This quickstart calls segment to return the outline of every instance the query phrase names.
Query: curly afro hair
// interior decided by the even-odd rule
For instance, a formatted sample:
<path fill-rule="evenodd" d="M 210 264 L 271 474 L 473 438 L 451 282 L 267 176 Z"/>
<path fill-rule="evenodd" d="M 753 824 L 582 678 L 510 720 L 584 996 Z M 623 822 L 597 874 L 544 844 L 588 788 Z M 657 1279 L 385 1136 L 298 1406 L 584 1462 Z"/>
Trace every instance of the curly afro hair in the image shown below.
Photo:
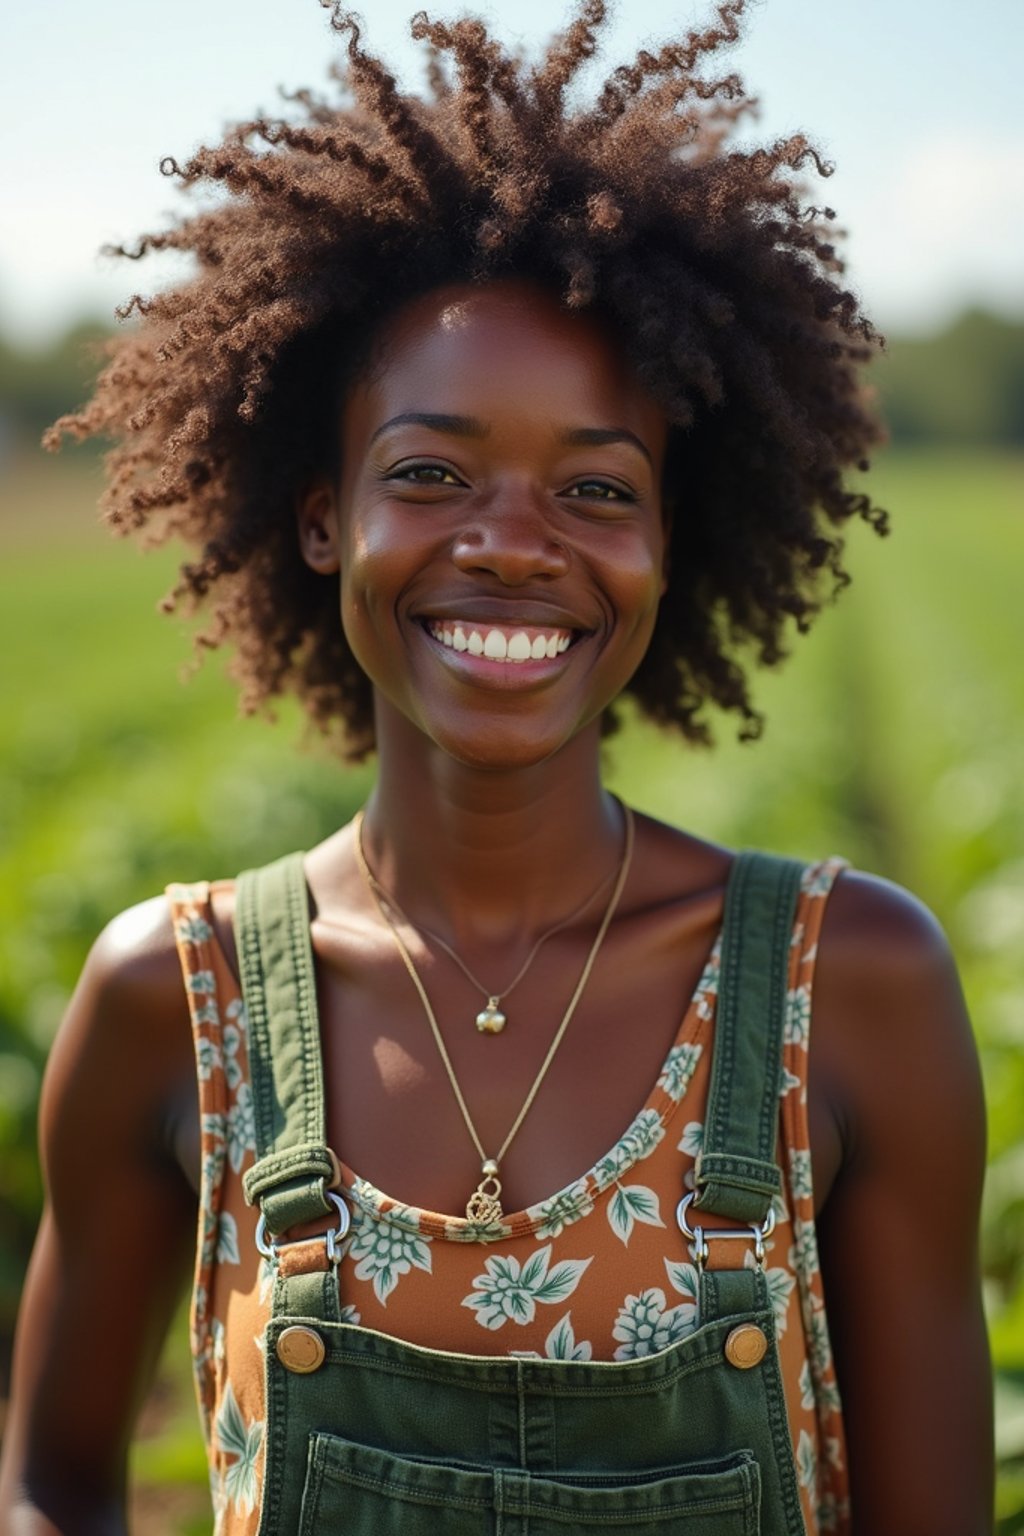
<path fill-rule="evenodd" d="M 293 516 L 299 491 L 336 459 L 340 393 L 367 360 L 375 331 L 396 305 L 433 286 L 516 276 L 539 282 L 569 309 L 592 309 L 624 339 L 630 361 L 671 422 L 665 501 L 685 466 L 687 514 L 652 644 L 628 689 L 647 716 L 707 742 L 706 705 L 738 713 L 743 737 L 758 735 L 763 722 L 751 702 L 746 666 L 780 661 L 788 622 L 804 632 L 824 601 L 846 583 L 840 529 L 854 515 L 885 532 L 887 515 L 842 481 L 882 436 L 860 377 L 881 341 L 843 283 L 828 208 L 805 207 L 801 170 L 830 171 L 801 133 L 758 148 L 729 147 L 735 124 L 755 106 L 736 74 L 708 71 L 716 51 L 736 41 L 745 0 L 719 4 L 715 23 L 614 70 L 589 104 L 569 95 L 575 76 L 595 52 L 605 0 L 586 0 L 537 66 L 507 54 L 474 18 L 445 24 L 418 12 L 410 29 L 430 52 L 425 96 L 410 96 L 362 45 L 359 21 L 330 0 L 321 0 L 348 46 L 334 103 L 300 90 L 286 118 L 246 121 L 182 164 L 165 159 L 163 174 L 221 189 L 217 202 L 117 253 L 134 259 L 166 247 L 194 253 L 195 275 L 156 297 L 135 296 L 117 313 L 140 318 L 113 342 L 89 404 L 53 425 L 43 442 L 97 434 L 113 439 L 103 511 L 113 528 L 159 542 L 177 534 L 196 551 L 164 605 L 209 603 L 210 617 L 196 644 L 213 648 L 230 639 L 246 711 L 293 690 L 323 730 L 339 727 L 344 752 L 355 760 L 373 749 L 372 693 L 341 632 L 333 580 L 311 572 L 300 557 Z"/>

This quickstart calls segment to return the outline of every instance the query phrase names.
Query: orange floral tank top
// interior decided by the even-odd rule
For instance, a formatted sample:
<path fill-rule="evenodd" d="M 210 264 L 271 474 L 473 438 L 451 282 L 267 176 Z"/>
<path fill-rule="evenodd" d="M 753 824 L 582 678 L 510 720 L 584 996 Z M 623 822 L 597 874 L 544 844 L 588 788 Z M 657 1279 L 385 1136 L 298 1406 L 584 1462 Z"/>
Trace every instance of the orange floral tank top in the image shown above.
<path fill-rule="evenodd" d="M 410 1207 L 386 1195 L 342 1163 L 342 1192 L 353 1214 L 338 1273 L 344 1320 L 423 1346 L 479 1355 L 524 1354 L 571 1360 L 630 1360 L 668 1348 L 694 1328 L 697 1273 L 674 1215 L 681 1191 L 693 1186 L 693 1161 L 700 1150 L 713 1047 L 721 939 L 714 946 L 649 1099 L 613 1147 L 591 1170 L 544 1201 L 483 1230 L 465 1219 Z M 242 1176 L 255 1160 L 255 1124 L 247 1054 L 247 1024 L 241 989 L 214 934 L 208 883 L 168 888 L 193 1025 L 199 1089 L 202 1161 L 198 1244 L 191 1318 L 191 1339 L 199 1403 L 209 1454 L 217 1536 L 254 1536 L 259 1518 L 265 1415 L 263 1336 L 270 1313 L 272 1272 L 255 1247 L 257 1212 L 243 1200 Z M 780 1106 L 779 1160 L 784 1179 L 765 1267 L 778 1330 L 781 1367 L 804 1518 L 809 1536 L 850 1532 L 845 1444 L 817 1254 L 807 1104 L 807 1067 L 815 958 L 824 905 L 844 861 L 832 859 L 804 870 L 791 940 Z"/>

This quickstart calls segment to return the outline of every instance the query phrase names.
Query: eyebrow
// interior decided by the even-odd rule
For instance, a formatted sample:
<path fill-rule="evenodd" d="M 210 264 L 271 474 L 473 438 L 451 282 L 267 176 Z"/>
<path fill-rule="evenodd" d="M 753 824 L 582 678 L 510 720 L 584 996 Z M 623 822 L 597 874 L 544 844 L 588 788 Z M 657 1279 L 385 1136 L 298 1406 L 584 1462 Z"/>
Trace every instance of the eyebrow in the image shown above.
<path fill-rule="evenodd" d="M 375 430 L 371 438 L 371 444 L 387 431 L 395 427 L 405 425 L 417 425 L 451 435 L 475 438 L 484 438 L 488 433 L 488 429 L 483 422 L 474 417 L 443 413 L 405 412 L 392 417 Z"/>
<path fill-rule="evenodd" d="M 405 425 L 417 425 L 450 435 L 480 439 L 488 435 L 489 427 L 478 418 L 448 413 L 404 412 L 391 418 L 376 429 L 371 438 L 371 444 L 390 429 Z M 571 429 L 561 436 L 560 442 L 566 446 L 601 446 L 618 443 L 624 443 L 635 447 L 653 468 L 652 456 L 643 442 L 635 433 L 625 428 L 580 427 Z"/>

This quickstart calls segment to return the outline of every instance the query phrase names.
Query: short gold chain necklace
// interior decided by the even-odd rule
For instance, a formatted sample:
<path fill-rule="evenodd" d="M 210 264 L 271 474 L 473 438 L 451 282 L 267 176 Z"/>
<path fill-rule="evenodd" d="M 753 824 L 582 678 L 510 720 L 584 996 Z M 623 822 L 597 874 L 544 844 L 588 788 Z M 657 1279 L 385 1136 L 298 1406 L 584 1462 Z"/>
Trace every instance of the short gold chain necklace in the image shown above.
<path fill-rule="evenodd" d="M 485 1006 L 475 1016 L 476 1027 L 482 1034 L 495 1035 L 503 1031 L 508 1021 L 508 1015 L 501 1006 L 525 976 L 543 945 L 551 938 L 568 927 L 581 916 L 613 877 L 615 870 L 610 871 L 578 906 L 557 924 L 541 934 L 511 981 L 501 991 L 494 991 L 483 984 L 449 943 L 422 923 L 413 923 L 393 896 L 370 871 L 364 860 L 361 866 L 364 878 L 379 901 L 383 901 L 400 922 L 441 947 L 459 967 L 468 980 L 482 993 L 486 1000 Z"/>
<path fill-rule="evenodd" d="M 501 1204 L 500 1165 L 534 1101 L 575 1012 L 624 889 L 631 861 L 634 841 L 634 820 L 630 808 L 623 804 L 624 824 L 624 848 L 616 880 L 607 906 L 578 981 L 539 1070 L 513 1123 L 496 1155 L 487 1156 L 459 1085 L 431 1003 L 408 949 L 376 888 L 377 884 L 368 865 L 362 843 L 363 811 L 358 812 L 354 822 L 354 846 L 357 865 L 382 920 L 389 929 L 422 1004 L 450 1084 L 473 1144 L 481 1160 L 481 1180 L 466 1204 L 466 1219 L 485 1225 L 502 1221 L 504 1214 Z"/>

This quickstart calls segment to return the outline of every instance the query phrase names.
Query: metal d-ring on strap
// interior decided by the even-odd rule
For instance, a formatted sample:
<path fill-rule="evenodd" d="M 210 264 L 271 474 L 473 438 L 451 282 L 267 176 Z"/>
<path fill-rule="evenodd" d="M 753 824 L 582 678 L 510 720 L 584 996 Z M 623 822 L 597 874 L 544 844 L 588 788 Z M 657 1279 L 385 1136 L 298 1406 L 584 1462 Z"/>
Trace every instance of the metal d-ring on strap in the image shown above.
<path fill-rule="evenodd" d="M 328 1261 L 333 1265 L 340 1263 L 342 1256 L 339 1245 L 346 1235 L 350 1226 L 350 1213 L 344 1201 L 334 1191 L 326 1190 L 326 1198 L 336 1206 L 338 1213 L 338 1226 L 322 1234 L 316 1234 L 308 1238 L 279 1242 L 267 1238 L 267 1219 L 261 1214 L 258 1220 L 255 1237 L 255 1244 L 261 1255 L 272 1262 L 277 1263 L 281 1248 L 294 1246 L 298 1243 L 314 1241 L 321 1235 L 325 1242 Z"/>
<path fill-rule="evenodd" d="M 765 1257 L 765 1241 L 774 1230 L 776 1219 L 774 1207 L 770 1206 L 763 1223 L 736 1228 L 716 1228 L 706 1229 L 701 1225 L 691 1228 L 687 1220 L 687 1211 L 695 1198 L 695 1192 L 690 1192 L 681 1198 L 676 1207 L 676 1219 L 681 1232 L 693 1245 L 692 1250 L 695 1264 L 701 1269 L 709 1257 L 708 1237 L 715 1241 L 722 1240 L 744 1240 L 753 1243 L 754 1258 L 758 1267 L 763 1268 Z"/>

